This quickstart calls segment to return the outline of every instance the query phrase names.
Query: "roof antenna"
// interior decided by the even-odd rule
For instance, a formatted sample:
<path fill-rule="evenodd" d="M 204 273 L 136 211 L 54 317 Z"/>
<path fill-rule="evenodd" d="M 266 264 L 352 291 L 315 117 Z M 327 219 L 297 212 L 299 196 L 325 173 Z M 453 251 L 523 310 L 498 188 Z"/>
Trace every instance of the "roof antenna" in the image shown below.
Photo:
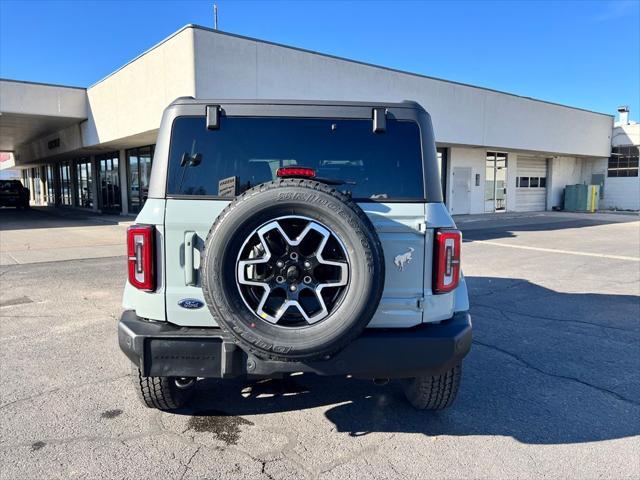
<path fill-rule="evenodd" d="M 216 3 L 215 2 L 213 6 L 214 14 L 214 30 L 218 30 L 218 7 Z"/>

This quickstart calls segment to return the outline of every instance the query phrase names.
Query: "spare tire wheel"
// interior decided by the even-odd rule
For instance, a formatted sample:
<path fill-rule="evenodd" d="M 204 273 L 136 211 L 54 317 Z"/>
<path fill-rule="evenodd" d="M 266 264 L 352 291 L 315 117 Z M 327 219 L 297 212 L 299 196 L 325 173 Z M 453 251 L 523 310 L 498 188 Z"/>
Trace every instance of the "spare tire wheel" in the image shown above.
<path fill-rule="evenodd" d="M 384 260 L 382 246 L 368 217 L 349 197 L 322 183 L 299 179 L 285 179 L 262 184 L 245 192 L 228 205 L 211 227 L 205 246 L 202 283 L 206 302 L 221 328 L 232 334 L 243 349 L 261 358 L 273 360 L 317 360 L 329 358 L 361 334 L 377 309 L 384 287 Z"/>

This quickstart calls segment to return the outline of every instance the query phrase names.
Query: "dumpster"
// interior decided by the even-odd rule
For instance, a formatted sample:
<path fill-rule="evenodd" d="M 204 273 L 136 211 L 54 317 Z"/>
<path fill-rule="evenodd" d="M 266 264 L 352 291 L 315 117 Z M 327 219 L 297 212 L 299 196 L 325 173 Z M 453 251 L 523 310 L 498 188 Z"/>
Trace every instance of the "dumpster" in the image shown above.
<path fill-rule="evenodd" d="M 564 210 L 574 212 L 594 212 L 598 209 L 600 185 L 593 185 L 577 184 L 575 185 L 568 185 L 565 187 L 564 202 Z"/>

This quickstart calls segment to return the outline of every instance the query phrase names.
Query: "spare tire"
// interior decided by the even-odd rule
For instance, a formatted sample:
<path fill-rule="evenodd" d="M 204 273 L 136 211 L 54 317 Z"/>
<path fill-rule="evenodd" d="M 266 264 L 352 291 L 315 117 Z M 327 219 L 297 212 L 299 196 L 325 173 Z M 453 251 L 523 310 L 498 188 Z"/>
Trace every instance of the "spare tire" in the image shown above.
<path fill-rule="evenodd" d="M 350 198 L 325 184 L 304 179 L 282 179 L 258 185 L 239 196 L 225 208 L 215 221 L 206 239 L 202 269 L 202 283 L 205 300 L 220 327 L 231 334 L 242 349 L 263 359 L 292 361 L 328 359 L 362 333 L 378 307 L 384 285 L 384 258 L 381 244 L 368 217 Z"/>

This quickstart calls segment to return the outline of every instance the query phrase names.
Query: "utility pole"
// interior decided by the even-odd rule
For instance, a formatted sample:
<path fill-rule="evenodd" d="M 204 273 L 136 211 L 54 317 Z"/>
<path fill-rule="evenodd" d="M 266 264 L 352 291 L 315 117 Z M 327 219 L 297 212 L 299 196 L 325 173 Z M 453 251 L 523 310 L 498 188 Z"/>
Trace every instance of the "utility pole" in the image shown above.
<path fill-rule="evenodd" d="M 215 2 L 213 7 L 214 13 L 214 30 L 218 30 L 218 7 L 216 3 Z"/>

